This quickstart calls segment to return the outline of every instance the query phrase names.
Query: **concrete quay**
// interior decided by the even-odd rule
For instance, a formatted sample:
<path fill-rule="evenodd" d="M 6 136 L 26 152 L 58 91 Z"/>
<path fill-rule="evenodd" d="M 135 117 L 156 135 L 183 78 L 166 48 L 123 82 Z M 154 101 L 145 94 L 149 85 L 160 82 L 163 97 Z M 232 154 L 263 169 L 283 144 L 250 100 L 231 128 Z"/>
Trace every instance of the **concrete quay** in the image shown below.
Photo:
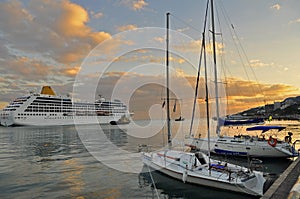
<path fill-rule="evenodd" d="M 261 198 L 262 199 L 292 199 L 296 198 L 299 199 L 300 190 L 298 190 L 300 180 L 298 179 L 300 175 L 300 158 L 297 158 L 279 177 L 265 193 Z"/>

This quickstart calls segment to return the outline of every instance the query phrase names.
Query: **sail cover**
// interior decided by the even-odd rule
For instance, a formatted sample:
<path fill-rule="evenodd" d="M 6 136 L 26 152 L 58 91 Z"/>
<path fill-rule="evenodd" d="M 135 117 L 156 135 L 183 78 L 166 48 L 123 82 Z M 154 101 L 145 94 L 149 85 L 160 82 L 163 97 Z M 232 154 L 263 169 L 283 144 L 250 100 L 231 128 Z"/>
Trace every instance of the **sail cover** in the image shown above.
<path fill-rule="evenodd" d="M 253 125 L 262 124 L 264 123 L 264 119 L 263 118 L 247 119 L 243 120 L 229 119 L 225 119 L 219 118 L 219 126 L 238 126 Z"/>
<path fill-rule="evenodd" d="M 250 131 L 260 131 L 261 129 L 262 133 L 263 133 L 270 130 L 276 130 L 280 131 L 286 128 L 287 127 L 279 126 L 253 126 L 255 127 L 250 127 L 245 130 Z"/>

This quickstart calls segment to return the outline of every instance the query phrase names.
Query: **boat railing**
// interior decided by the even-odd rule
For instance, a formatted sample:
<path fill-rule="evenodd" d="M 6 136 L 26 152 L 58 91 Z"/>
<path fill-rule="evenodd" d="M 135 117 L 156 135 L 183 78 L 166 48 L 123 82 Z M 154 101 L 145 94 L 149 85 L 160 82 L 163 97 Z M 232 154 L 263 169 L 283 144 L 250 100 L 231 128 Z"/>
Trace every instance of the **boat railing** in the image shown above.
<path fill-rule="evenodd" d="M 152 150 L 152 146 L 150 145 L 143 144 L 139 144 L 138 147 L 138 152 L 151 152 Z"/>

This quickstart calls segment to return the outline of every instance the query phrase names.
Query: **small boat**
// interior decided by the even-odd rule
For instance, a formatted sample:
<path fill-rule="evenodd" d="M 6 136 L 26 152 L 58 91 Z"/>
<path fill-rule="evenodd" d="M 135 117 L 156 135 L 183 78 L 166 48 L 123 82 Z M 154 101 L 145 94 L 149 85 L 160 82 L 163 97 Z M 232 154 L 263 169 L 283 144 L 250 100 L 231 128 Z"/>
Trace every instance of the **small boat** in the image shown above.
<path fill-rule="evenodd" d="M 118 120 L 116 121 L 110 121 L 110 124 L 113 125 L 120 125 L 129 124 L 130 123 L 130 119 L 124 115 Z"/>
<path fill-rule="evenodd" d="M 172 149 L 171 127 L 169 104 L 169 89 L 168 72 L 169 68 L 168 63 L 168 53 L 169 13 L 167 13 L 167 49 L 166 53 L 167 83 L 166 89 L 167 97 L 167 119 L 168 141 L 168 147 L 169 148 L 153 152 L 142 152 L 142 160 L 145 165 L 165 174 L 170 177 L 181 180 L 185 183 L 190 183 L 198 185 L 211 187 L 236 192 L 257 196 L 262 196 L 264 184 L 266 180 L 263 176 L 262 172 L 252 170 L 236 165 L 211 159 L 210 156 L 202 152 L 193 153 L 191 152 L 180 151 Z M 212 7 L 213 1 L 211 0 L 207 2 L 207 8 L 210 1 Z M 207 120 L 209 117 L 209 110 L 207 113 Z M 208 105 L 208 100 L 205 101 Z"/>

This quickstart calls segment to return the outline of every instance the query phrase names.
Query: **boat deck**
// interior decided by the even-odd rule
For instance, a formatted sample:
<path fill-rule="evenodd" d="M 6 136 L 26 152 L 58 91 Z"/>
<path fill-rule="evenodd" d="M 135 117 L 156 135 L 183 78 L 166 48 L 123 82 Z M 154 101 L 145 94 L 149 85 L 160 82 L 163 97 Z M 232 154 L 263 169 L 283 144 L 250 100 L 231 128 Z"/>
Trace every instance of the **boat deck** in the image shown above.
<path fill-rule="evenodd" d="M 279 199 L 288 198 L 289 195 L 292 188 L 297 181 L 300 174 L 300 158 L 298 157 L 280 176 L 267 191 L 261 198 L 262 199 Z"/>

